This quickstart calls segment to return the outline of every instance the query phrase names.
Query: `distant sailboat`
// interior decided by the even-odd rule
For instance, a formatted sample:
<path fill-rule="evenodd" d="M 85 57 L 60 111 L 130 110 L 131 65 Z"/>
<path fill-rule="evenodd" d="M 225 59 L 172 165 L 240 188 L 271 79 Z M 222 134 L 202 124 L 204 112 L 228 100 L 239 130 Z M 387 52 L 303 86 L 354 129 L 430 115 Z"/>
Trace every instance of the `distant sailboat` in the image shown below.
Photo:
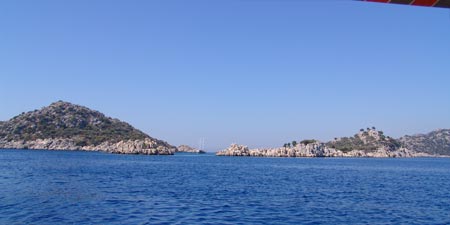
<path fill-rule="evenodd" d="M 200 138 L 198 144 L 198 146 L 199 154 L 203 154 L 207 152 L 204 151 L 205 144 L 205 140 L 204 138 Z"/>

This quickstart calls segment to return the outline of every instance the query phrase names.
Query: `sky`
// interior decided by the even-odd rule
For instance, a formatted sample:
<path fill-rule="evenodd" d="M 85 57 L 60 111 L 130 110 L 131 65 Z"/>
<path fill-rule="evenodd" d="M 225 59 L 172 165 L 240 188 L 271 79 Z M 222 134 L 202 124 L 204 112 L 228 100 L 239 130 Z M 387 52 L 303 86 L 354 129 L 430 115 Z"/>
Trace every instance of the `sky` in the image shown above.
<path fill-rule="evenodd" d="M 445 9 L 371 3 L 346 0 L 178 0 L 127 1 L 99 0 L 38 1 L 30 0 L 3 0 L 0 4 L 0 120 L 7 120 L 19 113 L 41 108 L 59 99 L 86 106 L 127 122 L 154 137 L 167 141 L 172 145 L 187 144 L 196 147 L 200 138 L 205 138 L 205 147 L 209 152 L 225 148 L 232 143 L 239 143 L 254 147 L 277 147 L 287 142 L 312 138 L 326 141 L 336 137 L 351 136 L 361 128 L 374 126 L 391 136 L 398 137 L 407 134 L 424 133 L 440 128 L 450 128 L 450 10 Z"/>

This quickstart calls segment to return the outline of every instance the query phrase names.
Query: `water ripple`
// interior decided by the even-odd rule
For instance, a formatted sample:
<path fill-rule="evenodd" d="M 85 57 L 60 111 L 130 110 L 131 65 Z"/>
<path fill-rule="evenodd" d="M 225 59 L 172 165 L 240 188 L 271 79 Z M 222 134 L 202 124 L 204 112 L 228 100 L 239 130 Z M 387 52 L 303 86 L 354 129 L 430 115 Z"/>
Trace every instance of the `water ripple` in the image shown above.
<path fill-rule="evenodd" d="M 162 156 L 113 155 L 104 153 L 0 150 L 0 224 L 192 224 L 450 224 L 450 216 L 450 179 L 450 161 L 446 159 L 288 159 L 266 158 L 234 158 L 190 155 Z"/>

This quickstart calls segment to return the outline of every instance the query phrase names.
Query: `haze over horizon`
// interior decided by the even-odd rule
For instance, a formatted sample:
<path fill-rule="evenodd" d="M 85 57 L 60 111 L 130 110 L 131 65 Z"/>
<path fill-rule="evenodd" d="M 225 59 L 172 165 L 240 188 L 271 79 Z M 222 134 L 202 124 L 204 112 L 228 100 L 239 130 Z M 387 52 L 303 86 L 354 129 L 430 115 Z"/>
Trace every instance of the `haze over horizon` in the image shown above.
<path fill-rule="evenodd" d="M 133 5 L 123 1 L 38 1 L 0 1 L 0 76 L 3 85 L 0 91 L 0 120 L 7 120 L 20 113 L 40 108 L 58 100 L 62 100 L 85 106 L 126 122 L 154 137 L 175 145 L 188 144 L 196 147 L 199 139 L 204 137 L 208 151 L 224 148 L 234 141 L 253 147 L 279 146 L 288 141 L 315 138 L 326 141 L 336 137 L 352 135 L 360 129 L 374 126 L 394 137 L 431 131 L 440 128 L 450 128 L 450 65 L 450 19 L 448 10 L 422 7 L 410 7 L 350 1 L 194 1 L 135 1 Z"/>

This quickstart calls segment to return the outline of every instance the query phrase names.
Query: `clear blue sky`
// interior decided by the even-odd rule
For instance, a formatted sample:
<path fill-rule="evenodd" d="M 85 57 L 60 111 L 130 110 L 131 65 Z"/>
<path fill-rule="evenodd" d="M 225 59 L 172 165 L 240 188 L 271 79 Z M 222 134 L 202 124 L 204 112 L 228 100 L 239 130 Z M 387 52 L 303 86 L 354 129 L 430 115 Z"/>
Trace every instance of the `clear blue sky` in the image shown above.
<path fill-rule="evenodd" d="M 87 0 L 65 1 L 28 1 L 6 0 L 0 2 L 0 120 L 6 120 L 17 114 L 45 106 L 59 99 L 84 105 L 125 121 L 157 138 L 165 140 L 172 144 L 188 144 L 196 146 L 199 138 L 205 138 L 207 150 L 217 150 L 235 142 L 246 144 L 252 147 L 279 146 L 288 141 L 315 138 L 325 141 L 335 137 L 353 135 L 359 128 L 374 126 L 395 137 L 450 127 L 450 10 L 359 2 L 348 0 L 207 0 L 101 1 Z"/>

